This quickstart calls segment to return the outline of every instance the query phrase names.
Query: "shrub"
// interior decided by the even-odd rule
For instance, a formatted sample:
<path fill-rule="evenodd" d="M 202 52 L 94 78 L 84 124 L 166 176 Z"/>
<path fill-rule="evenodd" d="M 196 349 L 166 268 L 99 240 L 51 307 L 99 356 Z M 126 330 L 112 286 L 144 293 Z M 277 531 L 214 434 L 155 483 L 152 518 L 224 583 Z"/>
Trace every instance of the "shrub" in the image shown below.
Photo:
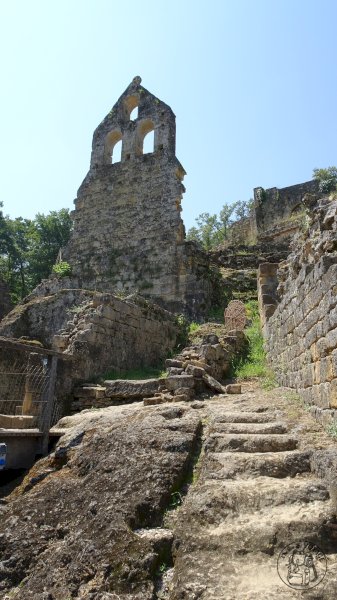
<path fill-rule="evenodd" d="M 316 169 L 313 170 L 313 176 L 319 183 L 319 191 L 322 193 L 328 193 L 336 190 L 337 182 L 337 167 L 331 165 L 331 167 Z"/>
<path fill-rule="evenodd" d="M 185 316 L 181 314 L 180 315 L 176 315 L 175 319 L 176 323 L 178 326 L 178 333 L 176 343 L 176 350 L 180 350 L 185 346 L 186 346 L 188 342 L 189 328 L 189 323 Z"/>
<path fill-rule="evenodd" d="M 57 263 L 52 267 L 52 272 L 56 274 L 59 277 L 65 277 L 71 275 L 72 270 L 70 264 L 65 261 L 61 261 Z"/>

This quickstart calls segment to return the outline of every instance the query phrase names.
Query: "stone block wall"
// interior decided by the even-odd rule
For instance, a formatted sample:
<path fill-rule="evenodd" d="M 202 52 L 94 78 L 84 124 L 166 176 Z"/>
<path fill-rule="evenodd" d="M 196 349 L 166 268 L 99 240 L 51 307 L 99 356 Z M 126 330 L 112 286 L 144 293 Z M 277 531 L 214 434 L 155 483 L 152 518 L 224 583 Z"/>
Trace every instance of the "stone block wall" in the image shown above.
<path fill-rule="evenodd" d="M 313 211 L 308 231 L 298 241 L 298 245 L 278 272 L 280 302 L 268 316 L 262 307 L 262 316 L 268 354 L 272 367 L 280 384 L 295 389 L 306 403 L 313 405 L 313 411 L 324 423 L 337 416 L 337 201 L 322 199 Z M 263 280 L 260 275 L 260 296 L 262 305 L 263 291 L 261 284 Z"/>
<path fill-rule="evenodd" d="M 158 365 L 174 348 L 178 333 L 178 328 L 174 317 L 165 310 L 139 297 L 132 297 L 122 300 L 110 294 L 102 294 L 96 293 L 90 302 L 79 307 L 79 311 L 74 313 L 71 320 L 67 322 L 62 330 L 54 338 L 53 343 L 56 350 L 73 356 L 72 372 L 77 379 L 82 380 L 90 379 L 103 373 L 108 370 L 121 371 L 141 367 Z"/>
<path fill-rule="evenodd" d="M 258 296 L 258 301 L 261 323 L 263 333 L 265 334 L 268 320 L 275 312 L 278 302 L 277 288 L 278 284 L 277 272 L 278 268 L 278 263 L 263 263 L 259 265 L 257 276 L 258 282 L 257 288 Z"/>
<path fill-rule="evenodd" d="M 254 210 L 255 214 L 256 228 L 258 239 L 270 238 L 283 239 L 293 235 L 298 228 L 298 223 L 296 223 L 296 216 L 304 207 L 302 201 L 307 194 L 319 196 L 323 196 L 319 192 L 319 182 L 315 179 L 310 181 L 295 185 L 282 188 L 275 187 L 267 189 L 260 187 L 254 188 Z"/>

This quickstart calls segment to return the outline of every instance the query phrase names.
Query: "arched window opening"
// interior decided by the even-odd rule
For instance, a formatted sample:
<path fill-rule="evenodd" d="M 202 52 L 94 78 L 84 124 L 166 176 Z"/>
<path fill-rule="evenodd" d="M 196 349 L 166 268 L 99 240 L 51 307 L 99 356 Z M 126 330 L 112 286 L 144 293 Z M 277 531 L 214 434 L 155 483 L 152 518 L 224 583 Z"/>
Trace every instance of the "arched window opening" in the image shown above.
<path fill-rule="evenodd" d="M 104 164 L 109 164 L 121 161 L 122 135 L 120 131 L 116 130 L 115 131 L 109 132 L 106 137 L 105 143 L 104 154 Z"/>
<path fill-rule="evenodd" d="M 138 106 L 134 107 L 136 108 L 133 108 L 132 112 L 130 114 L 130 120 L 133 121 L 137 119 L 138 117 Z"/>
<path fill-rule="evenodd" d="M 111 160 L 112 164 L 114 164 L 121 161 L 122 149 L 122 140 L 119 140 L 114 146 L 113 148 Z"/>
<path fill-rule="evenodd" d="M 154 151 L 154 130 L 151 131 L 145 135 L 143 142 L 143 154 L 153 153 Z"/>
<path fill-rule="evenodd" d="M 137 134 L 136 154 L 141 155 L 147 153 L 154 153 L 154 122 L 150 119 L 138 121 Z"/>
<path fill-rule="evenodd" d="M 124 100 L 125 111 L 126 113 L 126 118 L 132 120 L 136 120 L 138 117 L 138 110 L 139 100 L 138 96 L 134 95 L 131 95 Z"/>

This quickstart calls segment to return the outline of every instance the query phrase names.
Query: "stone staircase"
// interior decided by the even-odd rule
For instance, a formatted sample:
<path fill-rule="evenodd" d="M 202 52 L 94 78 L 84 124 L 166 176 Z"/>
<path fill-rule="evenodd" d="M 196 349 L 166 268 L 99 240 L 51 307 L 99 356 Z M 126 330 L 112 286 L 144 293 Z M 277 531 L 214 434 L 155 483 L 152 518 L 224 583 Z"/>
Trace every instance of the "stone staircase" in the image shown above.
<path fill-rule="evenodd" d="M 263 398 L 246 393 L 239 399 L 231 400 L 219 397 L 207 403 L 205 415 L 205 431 L 204 450 L 198 481 L 191 489 L 177 516 L 175 531 L 177 550 L 175 559 L 172 591 L 168 597 L 172 600 L 183 598 L 209 600 L 264 600 L 302 598 L 319 600 L 336 598 L 337 543 L 334 536 L 327 482 L 314 473 L 312 458 L 315 452 L 296 431 L 283 412 L 271 404 L 265 406 Z M 319 547 L 327 557 L 327 572 L 322 580 L 325 562 L 316 562 L 316 581 L 313 569 L 309 574 L 309 583 L 295 587 L 301 576 L 301 571 L 288 579 L 287 562 L 291 553 L 279 559 L 282 549 L 293 543 L 302 543 L 306 540 Z M 278 569 L 284 580 L 279 577 Z"/>

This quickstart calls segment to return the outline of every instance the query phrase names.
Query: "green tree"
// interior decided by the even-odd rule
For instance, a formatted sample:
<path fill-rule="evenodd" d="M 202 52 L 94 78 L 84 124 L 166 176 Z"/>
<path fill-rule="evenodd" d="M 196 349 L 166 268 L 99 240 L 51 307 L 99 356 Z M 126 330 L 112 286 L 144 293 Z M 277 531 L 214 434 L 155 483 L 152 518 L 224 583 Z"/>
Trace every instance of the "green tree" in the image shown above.
<path fill-rule="evenodd" d="M 229 238 L 230 228 L 234 221 L 234 214 L 241 219 L 240 215 L 247 214 L 247 209 L 248 203 L 242 202 L 237 202 L 230 205 L 224 204 L 219 214 L 219 216 L 214 214 L 204 213 L 198 216 L 196 220 L 197 226 L 190 229 L 187 234 L 187 239 L 197 241 L 202 244 L 205 250 L 208 250 L 219 245 Z"/>
<path fill-rule="evenodd" d="M 221 242 L 221 225 L 218 219 L 217 215 L 211 215 L 208 213 L 202 213 L 196 220 L 198 227 L 201 242 L 203 246 L 207 251 L 216 245 Z"/>
<path fill-rule="evenodd" d="M 57 258 L 60 248 L 64 247 L 68 242 L 72 228 L 72 221 L 68 209 L 62 209 L 59 211 L 53 211 L 46 215 L 40 213 L 36 215 L 34 222 L 34 230 L 32 234 L 30 242 L 29 263 L 29 269 L 33 288 L 44 278 L 48 277 Z"/>
<path fill-rule="evenodd" d="M 186 238 L 189 241 L 196 241 L 201 243 L 200 234 L 199 228 L 193 227 L 189 229 L 187 233 Z"/>
<path fill-rule="evenodd" d="M 221 242 L 226 240 L 228 237 L 230 225 L 232 224 L 232 217 L 236 209 L 236 204 L 238 203 L 235 203 L 231 205 L 225 204 L 221 210 L 219 215 L 221 227 Z"/>
<path fill-rule="evenodd" d="M 8 221 L 4 216 L 2 210 L 0 210 L 0 255 L 1 255 L 7 252 L 11 246 L 12 243 L 9 228 Z M 3 204 L 4 203 L 0 202 L 0 209 L 3 208 Z"/>
<path fill-rule="evenodd" d="M 326 193 L 337 190 L 337 167 L 332 166 L 325 168 L 315 168 L 313 171 L 313 177 L 319 181 L 319 192 Z"/>
<path fill-rule="evenodd" d="M 16 302 L 27 294 L 30 288 L 29 283 L 28 262 L 29 240 L 32 229 L 32 222 L 27 219 L 17 218 L 12 220 L 4 216 L 5 225 L 4 230 L 5 235 L 0 242 L 0 247 L 2 248 L 0 260 L 0 268 L 1 278 L 5 280 L 9 285 L 13 301 Z"/>
<path fill-rule="evenodd" d="M 13 301 L 18 302 L 28 294 L 42 279 L 50 274 L 60 248 L 66 244 L 69 239 L 72 224 L 68 209 L 63 209 L 59 211 L 53 211 L 48 215 L 38 214 L 34 220 L 19 218 L 11 219 L 0 211 L 0 277 L 8 283 Z"/>

